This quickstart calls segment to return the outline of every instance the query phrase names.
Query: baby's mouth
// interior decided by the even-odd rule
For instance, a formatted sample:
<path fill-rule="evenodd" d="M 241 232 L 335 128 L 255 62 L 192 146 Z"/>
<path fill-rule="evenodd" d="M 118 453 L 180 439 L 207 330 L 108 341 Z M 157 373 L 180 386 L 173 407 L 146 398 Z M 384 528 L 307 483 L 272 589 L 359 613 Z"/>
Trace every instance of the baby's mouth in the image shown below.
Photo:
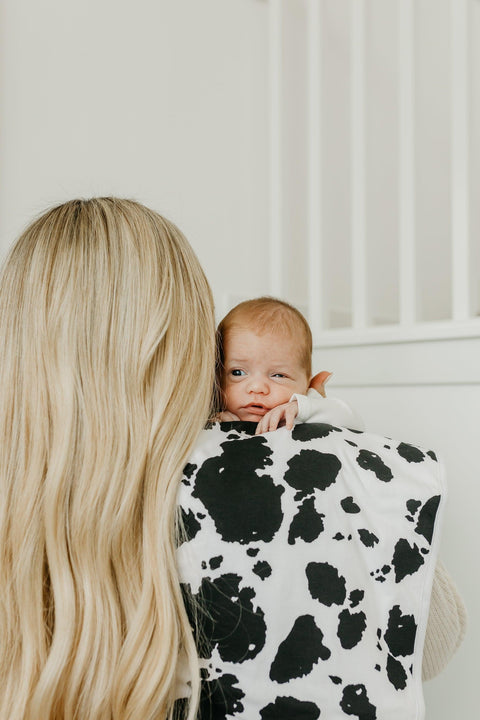
<path fill-rule="evenodd" d="M 262 416 L 266 414 L 267 411 L 268 413 L 268 408 L 263 405 L 255 403 L 252 403 L 246 406 L 245 407 L 245 411 L 246 410 L 252 414 Z"/>

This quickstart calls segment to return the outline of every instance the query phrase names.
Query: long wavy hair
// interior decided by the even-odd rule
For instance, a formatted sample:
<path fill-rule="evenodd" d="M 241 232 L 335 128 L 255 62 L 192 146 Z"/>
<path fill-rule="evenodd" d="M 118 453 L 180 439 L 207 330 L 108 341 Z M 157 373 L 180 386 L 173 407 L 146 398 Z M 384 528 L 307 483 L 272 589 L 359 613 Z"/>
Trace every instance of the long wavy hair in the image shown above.
<path fill-rule="evenodd" d="M 180 593 L 175 560 L 177 491 L 181 472 L 209 410 L 214 370 L 214 322 L 211 292 L 195 254 L 176 226 L 134 201 L 102 198 L 72 201 L 47 211 L 24 232 L 7 257 L 0 279 L 0 718 L 11 720 L 152 720 L 174 717 L 175 676 L 180 654 L 188 664 L 193 694 L 184 715 L 190 720 L 196 716 L 199 688 L 198 657 Z"/>

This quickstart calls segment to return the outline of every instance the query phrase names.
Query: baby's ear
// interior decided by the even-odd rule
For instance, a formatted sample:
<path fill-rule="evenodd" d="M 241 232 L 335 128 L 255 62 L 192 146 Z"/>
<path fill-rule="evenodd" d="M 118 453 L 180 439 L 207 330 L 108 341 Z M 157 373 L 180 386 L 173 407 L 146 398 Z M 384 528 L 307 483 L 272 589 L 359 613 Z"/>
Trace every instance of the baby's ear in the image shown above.
<path fill-rule="evenodd" d="M 324 397 L 326 397 L 325 386 L 328 381 L 333 373 L 327 371 L 323 371 L 318 373 L 311 379 L 309 387 L 315 389 L 318 393 Z"/>

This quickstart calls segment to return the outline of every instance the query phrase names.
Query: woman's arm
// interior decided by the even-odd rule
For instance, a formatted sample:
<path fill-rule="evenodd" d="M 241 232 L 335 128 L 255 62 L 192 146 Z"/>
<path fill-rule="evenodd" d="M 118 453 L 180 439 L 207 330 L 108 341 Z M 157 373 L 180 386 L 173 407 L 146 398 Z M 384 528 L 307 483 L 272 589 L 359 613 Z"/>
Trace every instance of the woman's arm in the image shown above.
<path fill-rule="evenodd" d="M 423 681 L 431 679 L 442 671 L 458 648 L 464 638 L 467 620 L 465 606 L 452 579 L 441 562 L 437 562 L 433 583 L 429 615 L 426 633 L 423 657 L 422 672 Z"/>

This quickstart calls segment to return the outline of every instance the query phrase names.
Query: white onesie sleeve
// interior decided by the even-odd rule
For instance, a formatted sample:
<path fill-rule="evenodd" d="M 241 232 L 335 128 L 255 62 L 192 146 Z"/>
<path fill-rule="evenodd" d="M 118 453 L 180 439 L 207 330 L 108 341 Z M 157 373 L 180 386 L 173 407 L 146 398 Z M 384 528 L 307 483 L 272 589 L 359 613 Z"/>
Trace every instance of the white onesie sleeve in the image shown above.
<path fill-rule="evenodd" d="M 337 398 L 331 397 L 324 398 L 315 390 L 311 387 L 306 395 L 295 394 L 289 399 L 297 401 L 299 410 L 294 424 L 309 422 L 320 422 L 363 431 L 365 428 L 363 421 L 345 402 Z"/>

